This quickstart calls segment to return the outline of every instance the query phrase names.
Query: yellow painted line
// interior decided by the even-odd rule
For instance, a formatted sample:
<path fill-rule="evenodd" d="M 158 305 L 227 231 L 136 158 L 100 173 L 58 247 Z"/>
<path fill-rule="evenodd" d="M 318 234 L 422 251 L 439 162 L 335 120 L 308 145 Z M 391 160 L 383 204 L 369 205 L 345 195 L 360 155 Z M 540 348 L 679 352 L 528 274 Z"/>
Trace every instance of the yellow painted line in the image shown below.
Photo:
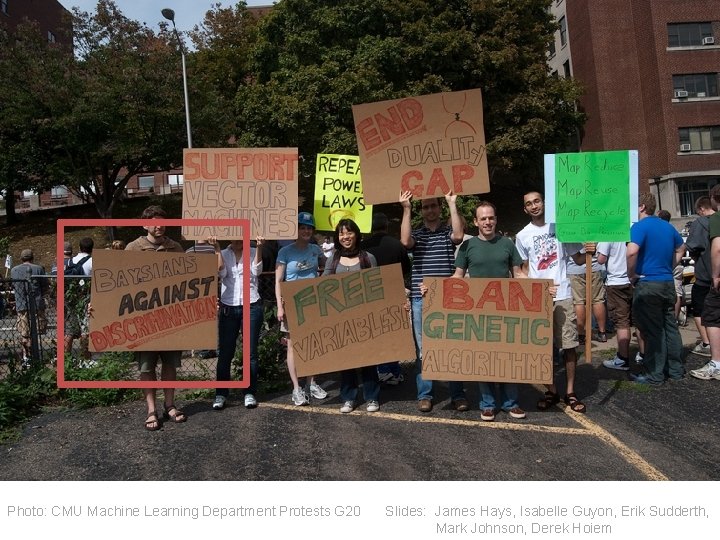
<path fill-rule="evenodd" d="M 584 427 L 594 436 L 598 438 L 616 450 L 623 458 L 627 462 L 639 470 L 648 480 L 663 481 L 669 480 L 669 478 L 634 451 L 609 432 L 597 424 L 587 418 L 584 414 L 572 412 L 567 406 L 564 412 L 574 421 Z"/>
<path fill-rule="evenodd" d="M 354 416 L 363 415 L 370 417 L 406 422 L 418 423 L 452 425 L 476 428 L 497 429 L 513 431 L 524 431 L 570 435 L 591 435 L 590 431 L 586 429 L 545 426 L 519 422 L 484 422 L 480 420 L 468 420 L 390 413 L 380 412 L 368 413 L 359 409 L 351 413 L 343 414 L 333 407 L 296 406 L 269 402 L 263 402 L 261 406 L 275 409 L 309 413 L 316 413 L 330 415 Z"/>

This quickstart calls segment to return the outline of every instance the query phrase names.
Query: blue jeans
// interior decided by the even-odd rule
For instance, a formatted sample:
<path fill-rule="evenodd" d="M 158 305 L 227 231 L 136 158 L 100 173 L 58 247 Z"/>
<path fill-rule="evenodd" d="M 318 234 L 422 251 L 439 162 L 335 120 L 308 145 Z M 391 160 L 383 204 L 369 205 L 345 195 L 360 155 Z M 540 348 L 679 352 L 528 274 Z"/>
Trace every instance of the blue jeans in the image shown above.
<path fill-rule="evenodd" d="M 684 367 L 682 363 L 682 341 L 674 313 L 674 306 L 676 299 L 674 281 L 641 281 L 636 284 L 633 295 L 633 302 L 632 309 L 633 319 L 642 334 L 645 344 L 644 364 L 648 378 L 652 382 L 658 384 L 664 382 L 666 376 L 673 379 L 681 378 L 684 374 Z"/>
<path fill-rule="evenodd" d="M 237 339 L 242 331 L 243 321 L 243 306 L 229 306 L 221 303 L 219 314 L 219 351 L 217 367 L 217 381 L 231 381 L 231 364 L 235 355 Z M 258 360 L 258 343 L 264 317 L 263 300 L 250 304 L 250 384 L 245 392 L 249 394 L 256 394 Z M 230 389 L 217 388 L 215 394 L 227 397 Z"/>
<path fill-rule="evenodd" d="M 365 401 L 378 401 L 380 386 L 378 380 L 376 366 L 367 366 L 360 368 L 363 381 L 363 394 Z M 340 396 L 342 401 L 350 401 L 355 402 L 358 392 L 357 370 L 355 368 L 341 371 L 341 379 Z"/>
<path fill-rule="evenodd" d="M 433 382 L 422 378 L 422 298 L 411 298 L 412 322 L 416 353 L 416 374 L 417 396 L 417 400 L 428 399 L 433 400 L 432 392 Z M 465 399 L 465 393 L 462 382 L 450 381 L 449 388 L 451 400 Z"/>
<path fill-rule="evenodd" d="M 479 382 L 478 384 L 481 397 L 480 406 L 480 410 L 491 409 L 495 410 L 496 404 L 494 391 L 496 384 L 499 390 L 500 398 L 502 403 L 501 408 L 504 412 L 510 410 L 518 406 L 518 385 L 514 383 L 503 383 Z"/>
<path fill-rule="evenodd" d="M 390 373 L 396 377 L 400 375 L 401 373 L 400 363 L 397 361 L 391 362 L 381 364 L 377 366 L 377 371 L 379 374 Z"/>

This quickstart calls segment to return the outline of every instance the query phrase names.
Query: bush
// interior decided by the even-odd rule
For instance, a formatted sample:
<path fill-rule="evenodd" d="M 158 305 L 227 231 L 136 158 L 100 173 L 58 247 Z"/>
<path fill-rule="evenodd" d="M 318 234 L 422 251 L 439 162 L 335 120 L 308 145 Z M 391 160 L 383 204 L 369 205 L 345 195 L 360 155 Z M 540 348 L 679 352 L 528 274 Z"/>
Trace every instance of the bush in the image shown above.
<path fill-rule="evenodd" d="M 39 412 L 43 404 L 56 397 L 59 393 L 56 384 L 56 375 L 54 370 L 44 367 L 36 366 L 26 370 L 19 370 L 12 366 L 6 379 L 0 382 L 0 441 L 6 440 L 14 436 L 18 425 Z"/>
<path fill-rule="evenodd" d="M 65 380 L 84 381 L 102 380 L 109 381 L 134 380 L 133 352 L 109 352 L 104 354 L 94 363 L 82 367 L 67 353 L 65 361 Z M 63 395 L 72 405 L 81 408 L 89 408 L 97 406 L 107 406 L 139 397 L 135 389 L 119 388 L 107 388 L 85 389 L 70 388 L 64 390 Z"/>

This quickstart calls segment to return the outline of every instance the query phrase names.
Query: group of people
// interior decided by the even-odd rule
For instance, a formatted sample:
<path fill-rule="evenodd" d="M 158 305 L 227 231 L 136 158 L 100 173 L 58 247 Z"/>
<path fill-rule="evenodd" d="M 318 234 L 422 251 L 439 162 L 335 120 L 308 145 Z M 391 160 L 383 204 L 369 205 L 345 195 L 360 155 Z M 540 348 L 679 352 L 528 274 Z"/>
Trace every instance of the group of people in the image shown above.
<path fill-rule="evenodd" d="M 415 372 L 418 410 L 426 414 L 434 408 L 434 382 L 422 376 L 422 309 L 425 292 L 423 277 L 524 278 L 552 279 L 549 291 L 553 298 L 553 341 L 564 362 L 564 390 L 552 383 L 536 405 L 543 411 L 562 401 L 574 412 L 583 413 L 588 409 L 575 392 L 577 349 L 589 325 L 584 319 L 586 253 L 592 254 L 592 303 L 598 326 L 597 339 L 605 342 L 605 306 L 617 333 L 617 356 L 602 363 L 606 368 L 629 371 L 631 328 L 636 325 L 641 348 L 635 359 L 643 365 L 642 373 L 631 376 L 639 384 L 657 385 L 684 377 L 681 340 L 673 310 L 677 299 L 672 272 L 688 248 L 695 259 L 696 279 L 692 292 L 692 305 L 702 340 L 692 352 L 712 357 L 705 366 L 690 373 L 697 378 L 720 380 L 720 234 L 720 214 L 713 213 L 720 204 L 720 185 L 696 203 L 699 219 L 692 225 L 687 246 L 673 226 L 655 215 L 655 198 L 649 193 L 639 194 L 639 221 L 631 227 L 631 241 L 572 244 L 558 242 L 554 224 L 546 222 L 543 195 L 533 190 L 523 196 L 523 209 L 530 221 L 516 236 L 515 241 L 497 232 L 497 210 L 491 202 L 479 201 L 475 207 L 473 221 L 479 233 L 469 238 L 458 210 L 456 193 L 420 201 L 422 226 L 412 229 L 412 193 L 404 192 L 399 195 L 402 212 L 399 240 L 388 234 L 388 218 L 383 214 L 374 215 L 372 235 L 363 242 L 358 225 L 351 219 L 342 219 L 335 228 L 331 251 L 314 243 L 315 223 L 312 213 L 298 212 L 298 238 L 278 251 L 275 268 L 275 294 L 278 322 L 287 339 L 287 367 L 293 387 L 292 402 L 298 406 L 327 397 L 327 391 L 311 377 L 302 386 L 296 373 L 291 335 L 281 292 L 281 282 L 361 270 L 379 265 L 401 263 L 404 274 L 409 275 L 406 285 L 416 351 Z M 192 250 L 216 255 L 220 288 L 218 320 L 219 336 L 217 381 L 229 380 L 238 337 L 242 331 L 244 301 L 250 302 L 250 382 L 244 396 L 245 408 L 257 407 L 258 341 L 265 314 L 258 284 L 263 267 L 262 254 L 264 239 L 258 236 L 250 254 L 251 268 L 243 268 L 243 241 L 233 241 L 223 250 L 214 237 Z M 501 410 L 515 420 L 527 417 L 518 401 L 518 384 L 479 382 L 481 420 L 492 421 Z M 403 379 L 398 362 L 360 368 L 363 396 L 368 413 L 379 410 L 380 381 L 396 383 Z M 161 379 L 175 381 L 182 351 L 137 352 L 141 380 L 156 380 L 156 361 L 162 360 Z M 159 222 L 145 228 L 146 234 L 127 245 L 126 250 L 183 252 L 182 246 L 165 235 L 165 227 Z M 340 411 L 347 414 L 357 407 L 359 387 L 356 369 L 340 371 Z M 12 277 L 21 280 L 45 271 L 34 263 L 31 250 L 22 251 L 22 264 L 12 269 Z M 463 381 L 450 381 L 449 390 L 452 407 L 461 413 L 470 409 Z M 146 430 L 161 429 L 154 389 L 144 389 L 147 407 Z M 184 422 L 187 416 L 174 405 L 174 389 L 164 389 L 164 418 L 176 422 Z M 92 245 L 81 244 L 79 254 L 64 261 L 82 265 L 91 264 Z M 218 388 L 212 407 L 218 411 L 225 407 L 229 394 L 228 388 Z M 144 210 L 142 219 L 164 219 L 166 213 L 155 205 Z M 243 299 L 243 273 L 250 271 L 250 298 Z M 19 322 L 24 340 L 29 333 L 21 315 Z M 443 220 L 443 204 L 447 205 L 450 220 Z M 18 303 L 19 314 L 27 311 Z M 75 334 L 69 333 L 70 345 Z"/>

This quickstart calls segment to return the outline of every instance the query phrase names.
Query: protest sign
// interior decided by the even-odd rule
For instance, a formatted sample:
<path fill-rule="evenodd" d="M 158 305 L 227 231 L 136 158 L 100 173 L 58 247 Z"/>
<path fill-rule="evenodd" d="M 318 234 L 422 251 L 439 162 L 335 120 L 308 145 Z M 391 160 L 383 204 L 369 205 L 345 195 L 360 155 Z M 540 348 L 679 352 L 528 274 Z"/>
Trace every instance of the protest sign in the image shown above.
<path fill-rule="evenodd" d="M 91 301 L 93 313 L 90 319 L 90 350 L 94 352 L 115 351 L 153 351 L 199 349 L 215 349 L 217 345 L 217 257 L 200 254 L 99 250 L 94 252 L 91 286 Z"/>
<path fill-rule="evenodd" d="M 412 359 L 415 352 L 409 315 L 405 308 L 406 300 L 400 264 L 395 264 L 352 272 L 281 283 L 281 289 L 292 342 L 297 376 L 305 376 L 379 364 L 384 362 Z"/>
<path fill-rule="evenodd" d="M 195 148 L 184 150 L 183 159 L 184 186 L 183 191 L 183 219 L 246 219 L 250 220 L 252 237 L 262 236 L 268 239 L 297 239 L 298 179 L 298 148 L 278 148 L 256 149 L 233 148 L 217 149 Z M 241 227 L 215 227 L 198 225 L 183 227 L 183 236 L 189 240 L 201 240 L 213 235 L 221 239 L 241 239 Z"/>
<path fill-rule="evenodd" d="M 521 279 L 451 278 L 426 278 L 423 283 L 429 288 L 423 300 L 422 329 L 422 376 L 428 380 L 506 382 L 552 384 L 553 368 L 552 340 L 553 304 L 549 290 L 552 280 Z"/>
<path fill-rule="evenodd" d="M 480 89 L 443 93 L 352 106 L 360 158 L 363 170 L 363 186 L 366 204 L 397 202 L 400 191 L 411 191 L 416 199 L 441 197 L 451 190 L 458 194 L 486 193 L 490 191 L 483 121 L 482 95 Z"/>
<path fill-rule="evenodd" d="M 365 204 L 360 171 L 360 162 L 357 156 L 330 154 L 317 154 L 314 212 L 317 230 L 334 230 L 337 224 L 341 219 L 350 218 L 358 224 L 360 231 L 366 233 L 371 231 L 372 213 L 372 206 Z"/>
<path fill-rule="evenodd" d="M 628 241 L 631 222 L 637 221 L 637 194 L 638 163 L 636 151 L 604 151 L 545 155 L 545 177 L 546 193 L 550 194 L 546 201 L 546 221 L 555 222 L 558 239 L 563 242 L 606 242 Z"/>

